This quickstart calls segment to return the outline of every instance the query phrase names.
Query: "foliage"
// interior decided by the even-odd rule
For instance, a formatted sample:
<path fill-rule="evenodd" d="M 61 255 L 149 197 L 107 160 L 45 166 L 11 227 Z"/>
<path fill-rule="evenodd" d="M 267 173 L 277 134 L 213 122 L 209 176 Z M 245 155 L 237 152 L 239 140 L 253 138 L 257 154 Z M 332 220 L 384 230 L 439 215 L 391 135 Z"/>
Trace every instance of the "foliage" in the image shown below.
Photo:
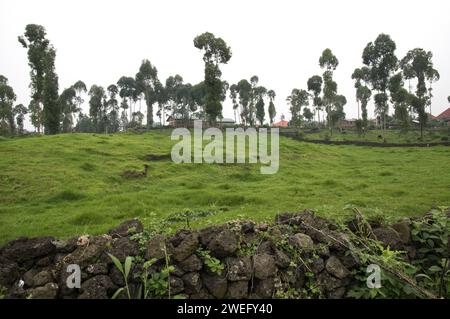
<path fill-rule="evenodd" d="M 125 290 L 128 297 L 128 299 L 131 299 L 131 295 L 128 283 L 128 279 L 133 263 L 133 257 L 129 256 L 127 256 L 123 265 L 122 264 L 116 257 L 110 254 L 108 254 L 117 269 L 118 270 L 119 270 L 123 277 L 125 283 L 125 287 L 122 287 L 117 290 L 114 294 L 112 298 L 113 299 L 117 298 L 117 296 Z"/>
<path fill-rule="evenodd" d="M 0 127 L 2 123 L 6 123 L 6 128 L 4 128 L 10 135 L 14 135 L 15 131 L 14 114 L 13 104 L 16 99 L 16 96 L 11 86 L 8 85 L 8 79 L 0 74 Z"/>
<path fill-rule="evenodd" d="M 448 267 L 448 240 L 450 232 L 450 223 L 443 210 L 434 210 L 426 218 L 413 221 L 411 234 L 413 242 L 419 247 L 418 252 L 420 258 L 415 258 L 411 264 L 407 262 L 403 251 L 393 251 L 388 248 L 384 248 L 380 243 L 371 239 L 371 229 L 363 225 L 368 223 L 360 218 L 358 232 L 350 237 L 355 245 L 351 251 L 359 257 L 362 267 L 354 273 L 355 277 L 360 280 L 361 284 L 357 284 L 349 291 L 348 296 L 355 298 L 418 298 L 425 297 L 430 298 L 435 296 L 449 298 L 450 274 Z M 371 263 L 379 265 L 382 269 L 382 286 L 378 289 L 367 289 L 364 282 L 367 278 L 364 267 Z M 361 232 L 362 228 L 369 232 Z"/>
<path fill-rule="evenodd" d="M 6 287 L 5 287 L 1 285 L 0 286 L 0 300 L 4 299 L 7 292 L 7 291 Z"/>
<path fill-rule="evenodd" d="M 400 66 L 402 69 L 406 79 L 417 78 L 417 86 L 415 94 L 410 97 L 410 104 L 418 115 L 418 117 L 421 129 L 421 138 L 423 138 L 423 129 L 427 122 L 428 116 L 425 109 L 427 105 L 431 105 L 432 89 L 432 82 L 439 80 L 440 75 L 433 67 L 432 59 L 433 55 L 430 50 L 427 52 L 420 48 L 415 48 L 417 49 L 410 50 L 400 62 Z M 426 81 L 430 82 L 430 86 L 427 90 Z"/>
<path fill-rule="evenodd" d="M 316 122 L 320 123 L 320 113 L 322 106 L 322 100 L 320 96 L 320 95 L 322 91 L 322 86 L 323 82 L 322 77 L 318 75 L 315 75 L 308 79 L 307 84 L 308 91 L 312 92 L 314 97 L 313 100 L 313 105 L 318 117 L 317 116 L 318 121 Z"/>
<path fill-rule="evenodd" d="M 144 262 L 143 265 L 143 271 L 140 277 L 143 286 L 142 287 L 143 294 L 142 295 L 143 299 L 147 299 L 149 296 L 151 290 L 153 291 L 157 290 L 159 293 L 160 289 L 156 289 L 155 281 L 150 282 L 149 273 L 150 267 L 158 261 L 154 258 L 152 259 Z"/>
<path fill-rule="evenodd" d="M 165 246 L 164 245 L 165 265 L 159 272 L 151 269 L 157 262 L 156 258 L 142 262 L 142 271 L 138 277 L 140 284 L 136 295 L 131 295 L 128 283 L 128 278 L 134 262 L 138 262 L 140 260 L 139 256 L 135 257 L 127 256 L 123 266 L 118 259 L 110 254 L 109 255 L 117 269 L 122 273 L 125 283 L 125 287 L 119 288 L 112 297 L 112 300 L 116 298 L 124 291 L 126 291 L 128 299 L 136 299 L 161 298 L 166 297 L 171 298 L 170 287 L 170 274 L 176 269 L 170 265 L 170 259 Z"/>
<path fill-rule="evenodd" d="M 380 275 L 382 284 L 381 288 L 376 288 L 370 289 L 366 286 L 366 282 L 368 274 L 366 272 L 366 267 L 362 267 L 352 273 L 355 279 L 359 281 L 359 284 L 352 286 L 348 292 L 347 297 L 358 299 L 381 299 L 418 298 L 417 294 L 410 286 L 405 284 L 396 277 L 382 269 Z M 409 275 L 414 276 L 414 270 L 412 267 Z"/>
<path fill-rule="evenodd" d="M 341 119 L 345 118 L 345 115 L 343 107 L 347 102 L 345 96 L 337 94 L 337 83 L 333 79 L 333 73 L 336 69 L 339 63 L 337 57 L 333 54 L 331 50 L 327 48 L 323 52 L 319 60 L 319 64 L 321 68 L 325 70 L 322 77 L 323 79 L 323 96 L 321 100 L 327 114 L 327 124 L 332 136 L 333 128 L 339 121 Z"/>
<path fill-rule="evenodd" d="M 31 82 L 30 86 L 32 90 L 31 97 L 36 110 L 41 108 L 43 104 L 43 123 L 37 121 L 41 118 L 38 116 L 33 117 L 36 125 L 37 123 L 39 131 L 41 125 L 44 124 L 45 132 L 49 134 L 55 134 L 60 132 L 60 108 L 58 104 L 58 77 L 55 72 L 55 63 L 56 51 L 46 37 L 46 32 L 43 26 L 32 24 L 26 25 L 24 36 L 19 36 L 18 41 L 27 49 L 30 71 Z"/>
<path fill-rule="evenodd" d="M 170 299 L 171 298 L 170 285 L 170 274 L 176 269 L 170 265 L 170 260 L 169 256 L 167 252 L 166 246 L 164 246 L 165 265 L 160 272 L 153 272 L 148 278 L 148 271 L 149 267 L 153 265 L 157 260 L 151 260 L 144 263 L 144 271 L 141 278 L 143 285 L 143 291 L 144 299 L 150 296 L 157 298 L 161 298 L 166 296 Z"/>
<path fill-rule="evenodd" d="M 367 44 L 362 54 L 363 62 L 368 68 L 368 82 L 371 84 L 372 88 L 378 92 L 375 96 L 375 101 L 376 113 L 381 117 L 384 131 L 386 128 L 386 117 L 389 109 L 388 98 L 386 92 L 388 88 L 389 80 L 392 74 L 398 67 L 398 60 L 395 54 L 396 45 L 389 35 L 385 34 L 379 34 L 375 41 Z"/>
<path fill-rule="evenodd" d="M 205 85 L 205 112 L 211 122 L 215 122 L 217 118 L 222 115 L 222 106 L 221 102 L 223 93 L 223 83 L 220 79 L 222 74 L 219 68 L 219 64 L 225 64 L 231 59 L 231 50 L 222 38 L 216 38 L 213 33 L 206 32 L 194 38 L 194 46 L 199 49 L 204 51 L 203 59 L 205 63 L 205 77 L 204 81 Z"/>
<path fill-rule="evenodd" d="M 309 105 L 309 95 L 307 91 L 303 90 L 296 89 L 294 88 L 291 93 L 291 95 L 287 97 L 287 100 L 290 105 L 290 111 L 292 115 L 291 118 L 291 125 L 298 126 L 301 124 L 302 120 L 303 117 L 301 112 L 302 108 L 303 107 Z"/>
<path fill-rule="evenodd" d="M 274 91 L 273 90 L 269 90 L 267 93 L 268 96 L 270 100 L 268 109 L 269 121 L 271 125 L 273 124 L 275 116 L 276 116 L 276 111 L 275 106 L 273 102 L 275 98 L 276 95 Z"/>
<path fill-rule="evenodd" d="M 223 270 L 225 266 L 224 265 L 220 260 L 216 258 L 211 256 L 208 250 L 205 250 L 201 248 L 200 247 L 197 251 L 197 255 L 202 258 L 205 264 L 211 272 L 221 275 Z"/>
<path fill-rule="evenodd" d="M 450 298 L 450 281 L 449 254 L 450 222 L 444 208 L 432 210 L 424 219 L 413 221 L 411 234 L 413 241 L 419 244 L 421 248 L 418 251 L 420 257 L 413 262 L 418 269 L 417 281 L 427 289 L 437 292 L 440 297 Z"/>

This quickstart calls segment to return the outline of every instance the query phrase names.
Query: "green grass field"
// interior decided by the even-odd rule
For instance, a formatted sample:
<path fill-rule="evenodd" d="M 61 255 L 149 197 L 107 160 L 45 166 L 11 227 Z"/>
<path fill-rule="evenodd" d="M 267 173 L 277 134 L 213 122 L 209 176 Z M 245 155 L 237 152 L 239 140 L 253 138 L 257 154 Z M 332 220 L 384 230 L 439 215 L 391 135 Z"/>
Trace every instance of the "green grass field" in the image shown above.
<path fill-rule="evenodd" d="M 222 222 L 237 218 L 249 218 L 257 220 L 270 220 L 277 213 L 308 208 L 317 210 L 318 214 L 339 218 L 351 213 L 343 208 L 349 204 L 356 205 L 368 214 L 382 214 L 391 218 L 420 214 L 434 205 L 450 206 L 450 147 L 416 148 L 375 148 L 352 146 L 331 146 L 306 143 L 284 138 L 280 138 L 280 169 L 276 175 L 260 175 L 259 165 L 175 164 L 171 160 L 147 161 L 143 158 L 150 154 L 169 154 L 173 143 L 168 132 L 153 132 L 138 135 L 130 133 L 113 135 L 72 134 L 0 140 L 0 243 L 21 236 L 51 235 L 64 238 L 83 233 L 98 234 L 126 219 L 138 217 L 147 225 L 188 208 L 195 211 L 209 211 L 215 214 L 196 221 L 197 225 Z M 150 165 L 149 177 L 137 179 L 124 179 L 120 174 L 127 169 L 141 169 L 146 162 Z"/>

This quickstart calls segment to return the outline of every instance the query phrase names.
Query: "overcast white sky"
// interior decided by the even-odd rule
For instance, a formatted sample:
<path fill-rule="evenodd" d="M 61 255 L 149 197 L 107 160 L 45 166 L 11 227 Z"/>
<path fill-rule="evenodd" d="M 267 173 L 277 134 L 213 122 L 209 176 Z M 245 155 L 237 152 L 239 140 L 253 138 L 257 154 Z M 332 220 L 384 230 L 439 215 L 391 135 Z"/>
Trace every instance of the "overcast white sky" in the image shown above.
<path fill-rule="evenodd" d="M 61 1 L 47 0 L 0 0 L 0 73 L 8 78 L 18 97 L 17 103 L 29 104 L 29 70 L 26 53 L 17 40 L 17 36 L 23 34 L 26 24 L 33 23 L 45 26 L 49 38 L 57 50 L 56 69 L 59 76 L 60 91 L 81 79 L 89 86 L 93 84 L 105 86 L 114 83 L 123 75 L 134 76 L 143 58 L 149 59 L 157 68 L 162 82 L 170 75 L 180 74 L 186 82 L 196 83 L 202 80 L 204 67 L 201 54 L 193 45 L 193 37 L 207 30 L 223 38 L 231 48 L 233 55 L 228 64 L 222 67 L 224 79 L 231 84 L 258 74 L 261 85 L 276 92 L 277 119 L 283 114 L 290 118 L 285 99 L 293 88 L 306 88 L 306 79 L 315 74 L 322 74 L 317 62 L 324 48 L 330 47 L 340 61 L 335 76 L 339 92 L 349 99 L 345 109 L 348 118 L 356 117 L 355 91 L 351 77 L 354 68 L 362 65 L 361 53 L 364 47 L 380 33 L 389 33 L 397 45 L 397 56 L 401 59 L 409 49 L 420 47 L 433 52 L 435 68 L 440 72 L 441 78 L 434 86 L 432 113 L 437 114 L 448 107 L 447 97 L 450 93 L 450 2 L 446 0 L 339 0 L 296 1 L 278 0 L 189 0 L 172 0 L 156 1 L 146 0 L 108 1 L 94 0 Z M 229 99 L 224 104 L 224 117 L 234 117 Z M 369 114 L 374 115 L 370 105 Z"/>

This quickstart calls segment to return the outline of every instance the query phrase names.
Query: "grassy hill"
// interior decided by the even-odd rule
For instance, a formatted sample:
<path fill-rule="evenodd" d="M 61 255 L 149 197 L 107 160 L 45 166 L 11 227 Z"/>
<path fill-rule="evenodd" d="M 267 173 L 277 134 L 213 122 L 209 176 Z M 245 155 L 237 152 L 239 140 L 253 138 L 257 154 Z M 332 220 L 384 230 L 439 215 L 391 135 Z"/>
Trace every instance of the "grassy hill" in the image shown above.
<path fill-rule="evenodd" d="M 450 147 L 418 148 L 371 148 L 351 146 L 330 146 L 305 143 L 285 138 L 280 138 L 280 169 L 276 175 L 260 175 L 259 165 L 175 164 L 170 159 L 146 160 L 147 155 L 169 154 L 173 143 L 168 132 L 152 132 L 143 134 L 120 134 L 114 135 L 72 134 L 0 140 L 0 242 L 23 236 L 52 235 L 63 238 L 82 233 L 100 233 L 128 218 L 138 217 L 147 225 L 188 208 L 197 212 L 209 212 L 213 215 L 197 220 L 197 224 L 215 223 L 242 217 L 259 220 L 272 219 L 276 213 L 307 208 L 316 209 L 319 214 L 338 218 L 349 213 L 342 209 L 349 204 L 356 205 L 368 214 L 383 214 L 394 218 L 422 213 L 434 205 L 450 205 Z M 126 179 L 120 175 L 126 169 L 141 170 L 146 162 L 150 167 L 148 178 Z"/>

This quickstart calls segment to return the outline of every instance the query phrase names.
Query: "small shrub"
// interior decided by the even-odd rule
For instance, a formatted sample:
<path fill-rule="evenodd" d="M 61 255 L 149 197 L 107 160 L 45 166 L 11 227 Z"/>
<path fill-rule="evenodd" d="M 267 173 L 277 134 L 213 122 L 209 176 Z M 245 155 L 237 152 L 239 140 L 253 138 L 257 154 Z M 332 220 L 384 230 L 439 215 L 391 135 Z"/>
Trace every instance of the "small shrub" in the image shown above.
<path fill-rule="evenodd" d="M 422 258 L 414 261 L 414 265 L 418 268 L 417 280 L 426 288 L 431 290 L 437 292 L 438 296 L 448 298 L 450 297 L 450 275 L 449 254 L 450 222 L 444 210 L 446 209 L 435 209 L 424 220 L 414 221 L 412 225 L 412 229 L 411 233 L 413 241 L 419 243 L 421 247 L 419 251 Z"/>
<path fill-rule="evenodd" d="M 221 275 L 223 270 L 224 270 L 224 264 L 218 259 L 210 255 L 209 251 L 199 248 L 197 251 L 197 255 L 202 258 L 205 264 L 211 272 Z"/>

